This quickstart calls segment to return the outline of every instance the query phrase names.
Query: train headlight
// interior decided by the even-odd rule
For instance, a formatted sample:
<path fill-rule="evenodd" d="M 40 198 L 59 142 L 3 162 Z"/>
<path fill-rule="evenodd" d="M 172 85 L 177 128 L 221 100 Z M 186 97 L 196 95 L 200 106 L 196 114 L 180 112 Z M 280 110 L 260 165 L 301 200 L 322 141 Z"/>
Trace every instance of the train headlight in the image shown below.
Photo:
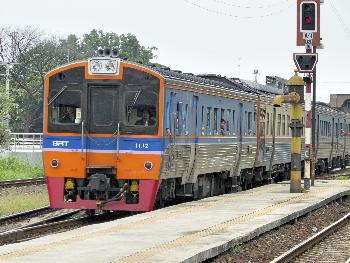
<path fill-rule="evenodd" d="M 53 159 L 52 161 L 51 159 L 51 167 L 56 168 L 59 166 L 59 161 L 57 159 Z"/>
<path fill-rule="evenodd" d="M 149 171 L 153 168 L 153 163 L 149 161 L 146 161 L 144 164 L 144 168 Z"/>
<path fill-rule="evenodd" d="M 112 62 L 114 61 L 108 61 L 105 66 L 106 70 L 106 71 L 111 72 L 115 72 L 116 70 L 116 65 Z"/>
<path fill-rule="evenodd" d="M 92 75 L 116 75 L 119 73 L 120 59 L 116 58 L 113 58 L 107 57 L 105 58 L 92 58 L 88 60 L 88 64 L 89 74 Z"/>
<path fill-rule="evenodd" d="M 100 62 L 98 61 L 92 61 L 89 67 L 91 73 L 92 72 L 96 73 L 100 72 L 100 71 L 102 68 L 102 66 Z"/>

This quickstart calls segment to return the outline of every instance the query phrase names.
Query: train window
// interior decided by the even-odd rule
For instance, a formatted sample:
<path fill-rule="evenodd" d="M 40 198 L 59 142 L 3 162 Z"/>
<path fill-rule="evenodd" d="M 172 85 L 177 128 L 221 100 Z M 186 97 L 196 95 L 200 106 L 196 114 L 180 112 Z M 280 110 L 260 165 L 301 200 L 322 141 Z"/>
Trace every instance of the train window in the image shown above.
<path fill-rule="evenodd" d="M 321 136 L 325 136 L 326 135 L 326 131 L 327 127 L 325 124 L 326 124 L 325 121 L 321 121 Z"/>
<path fill-rule="evenodd" d="M 170 126 L 171 121 L 170 118 L 171 120 L 170 111 L 170 104 L 169 100 L 166 104 L 166 128 L 165 126 L 166 130 L 168 127 L 170 130 L 171 124 Z"/>
<path fill-rule="evenodd" d="M 142 89 L 137 89 L 139 90 L 127 91 L 125 97 L 125 102 L 126 108 L 125 110 L 127 125 L 146 126 L 155 126 L 157 123 L 157 114 L 156 110 L 157 100 L 157 96 L 155 93 L 146 91 Z"/>
<path fill-rule="evenodd" d="M 177 104 L 176 111 L 176 135 L 181 135 L 182 129 L 182 125 L 180 125 L 180 119 L 182 119 L 182 102 L 178 102 Z"/>
<path fill-rule="evenodd" d="M 269 131 L 270 121 L 270 115 L 271 114 L 267 113 L 266 128 L 266 133 L 265 131 L 266 135 L 269 135 Z"/>
<path fill-rule="evenodd" d="M 203 136 L 205 135 L 205 131 L 204 116 L 204 106 L 202 106 L 201 119 L 201 135 Z"/>
<path fill-rule="evenodd" d="M 336 123 L 335 127 L 336 127 L 335 131 L 336 133 L 336 137 L 338 137 L 338 132 L 339 134 L 338 127 L 338 123 Z"/>
<path fill-rule="evenodd" d="M 230 132 L 231 121 L 230 123 L 231 110 L 227 110 L 227 118 L 225 119 L 226 121 L 226 129 L 228 133 L 228 135 L 232 134 Z"/>
<path fill-rule="evenodd" d="M 73 90 L 61 90 L 60 91 L 54 90 L 51 92 L 49 101 L 50 121 L 52 124 L 61 125 L 71 125 L 80 124 L 81 120 L 81 91 Z"/>
<path fill-rule="evenodd" d="M 343 123 L 340 123 L 340 136 L 343 132 Z"/>
<path fill-rule="evenodd" d="M 278 114 L 277 123 L 277 136 L 280 136 L 281 134 L 281 114 Z"/>
<path fill-rule="evenodd" d="M 286 135 L 286 131 L 285 127 L 286 125 L 285 121 L 286 117 L 284 114 L 282 117 L 282 136 L 285 136 Z"/>
<path fill-rule="evenodd" d="M 113 114 L 115 110 L 114 104 L 114 98 L 112 93 L 105 89 L 93 89 L 92 94 L 92 119 L 94 123 L 93 124 L 97 126 L 111 126 L 113 123 Z"/>
<path fill-rule="evenodd" d="M 290 130 L 289 126 L 290 122 L 290 117 L 291 116 L 287 115 L 287 136 L 290 136 Z"/>
<path fill-rule="evenodd" d="M 326 122 L 321 120 L 320 122 L 321 130 L 321 136 L 326 136 L 327 132 L 327 123 Z"/>
<path fill-rule="evenodd" d="M 211 113 L 211 109 L 209 106 L 207 109 L 207 113 L 206 128 L 206 135 L 211 135 L 211 130 L 210 132 L 211 126 L 211 115 L 210 117 Z"/>
<path fill-rule="evenodd" d="M 235 110 L 232 110 L 232 135 L 236 135 L 236 134 L 235 131 L 236 133 L 235 126 Z"/>
<path fill-rule="evenodd" d="M 183 126 L 184 134 L 186 135 L 190 134 L 188 132 L 188 125 L 189 121 L 188 120 L 188 104 L 186 104 L 185 109 L 185 113 L 182 120 L 183 122 Z"/>
<path fill-rule="evenodd" d="M 218 109 L 216 108 L 214 108 L 213 124 L 213 129 L 214 133 L 212 134 L 217 135 L 218 133 L 217 124 L 218 120 L 217 117 Z"/>
<path fill-rule="evenodd" d="M 248 135 L 253 135 L 252 122 L 252 112 L 248 112 L 248 120 L 247 124 L 248 130 Z"/>
<path fill-rule="evenodd" d="M 276 123 L 276 117 L 275 113 L 276 115 L 276 111 L 274 108 L 274 113 L 271 113 L 270 116 L 271 119 L 270 124 L 271 122 L 270 131 L 270 135 L 273 136 L 271 135 L 276 134 L 274 129 L 276 128 L 274 127 Z"/>

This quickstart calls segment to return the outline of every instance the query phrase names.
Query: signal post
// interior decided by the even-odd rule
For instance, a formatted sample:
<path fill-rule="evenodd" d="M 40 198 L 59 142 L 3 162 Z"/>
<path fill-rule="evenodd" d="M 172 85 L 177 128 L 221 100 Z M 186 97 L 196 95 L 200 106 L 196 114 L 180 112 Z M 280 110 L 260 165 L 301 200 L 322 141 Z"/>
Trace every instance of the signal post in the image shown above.
<path fill-rule="evenodd" d="M 305 147 L 304 160 L 304 186 L 305 190 L 310 190 L 310 183 L 311 175 L 314 174 L 314 168 L 315 164 L 312 164 L 312 160 L 316 161 L 315 150 L 311 145 L 312 134 L 314 134 L 312 130 L 315 130 L 315 125 L 312 127 L 311 115 L 315 120 L 315 114 L 312 116 L 312 108 L 311 91 L 312 75 L 315 71 L 316 64 L 318 60 L 318 56 L 314 47 L 314 54 L 312 51 L 313 47 L 320 46 L 320 0 L 315 0 L 311 1 L 305 0 L 297 0 L 297 13 L 298 17 L 297 22 L 297 46 L 305 46 L 306 52 L 304 53 L 294 53 L 294 60 L 299 72 L 308 74 L 304 78 L 306 88 L 305 91 Z M 315 97 L 315 90 L 314 88 L 314 99 Z M 315 107 L 315 100 L 313 104 Z"/>

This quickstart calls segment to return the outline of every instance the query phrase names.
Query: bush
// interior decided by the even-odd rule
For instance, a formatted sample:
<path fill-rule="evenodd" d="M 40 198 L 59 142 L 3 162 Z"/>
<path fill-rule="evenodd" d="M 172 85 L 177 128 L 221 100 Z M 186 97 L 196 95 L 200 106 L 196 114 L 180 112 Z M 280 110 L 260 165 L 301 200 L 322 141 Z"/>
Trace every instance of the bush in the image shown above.
<path fill-rule="evenodd" d="M 7 150 L 9 147 L 9 138 L 10 138 L 8 130 L 5 129 L 1 123 L 0 125 L 0 152 L 3 151 Z"/>
<path fill-rule="evenodd" d="M 0 159 L 0 180 L 9 180 L 14 179 L 31 178 L 42 177 L 43 175 L 43 169 L 39 167 L 36 166 L 34 167 L 25 162 L 14 157 L 10 157 L 6 158 Z"/>

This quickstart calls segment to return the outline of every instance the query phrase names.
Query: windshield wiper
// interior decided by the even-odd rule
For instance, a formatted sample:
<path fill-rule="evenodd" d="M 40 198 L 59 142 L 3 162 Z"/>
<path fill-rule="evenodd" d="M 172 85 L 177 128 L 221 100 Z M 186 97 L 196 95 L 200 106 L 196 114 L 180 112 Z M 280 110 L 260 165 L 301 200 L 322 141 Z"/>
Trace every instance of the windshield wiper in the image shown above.
<path fill-rule="evenodd" d="M 138 98 L 141 92 L 141 89 L 139 89 L 136 93 L 132 103 L 128 110 L 128 114 L 127 114 L 129 117 L 129 113 L 130 115 L 132 109 L 133 109 L 135 104 L 136 104 Z"/>
<path fill-rule="evenodd" d="M 61 88 L 62 89 L 58 91 L 51 99 L 48 104 L 49 107 L 51 103 L 57 99 L 57 97 L 59 97 L 63 92 L 64 91 L 68 88 L 68 86 L 64 86 Z"/>

